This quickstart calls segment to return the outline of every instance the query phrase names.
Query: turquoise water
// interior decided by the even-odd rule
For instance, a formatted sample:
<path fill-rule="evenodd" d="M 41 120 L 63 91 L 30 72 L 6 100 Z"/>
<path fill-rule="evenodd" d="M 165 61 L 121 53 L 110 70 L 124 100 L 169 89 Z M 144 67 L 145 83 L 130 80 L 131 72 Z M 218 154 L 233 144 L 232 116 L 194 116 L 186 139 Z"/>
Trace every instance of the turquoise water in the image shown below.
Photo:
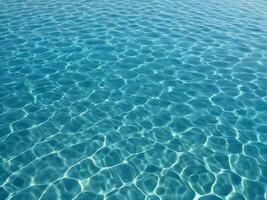
<path fill-rule="evenodd" d="M 0 199 L 25 200 L 71 200 L 199 200 L 265 200 L 267 188 L 267 2 L 263 0 L 210 0 L 206 1 L 188 0 L 64 0 L 0 0 Z"/>

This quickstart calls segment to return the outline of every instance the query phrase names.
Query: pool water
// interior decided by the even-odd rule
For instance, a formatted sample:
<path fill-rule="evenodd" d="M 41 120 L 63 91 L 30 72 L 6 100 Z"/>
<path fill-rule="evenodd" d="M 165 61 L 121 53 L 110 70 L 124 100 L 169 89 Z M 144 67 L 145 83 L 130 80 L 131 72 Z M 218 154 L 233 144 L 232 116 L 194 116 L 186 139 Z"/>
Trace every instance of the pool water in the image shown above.
<path fill-rule="evenodd" d="M 217 200 L 221 199 L 238 200 L 265 200 L 267 188 L 267 2 L 263 0 L 210 0 L 206 1 L 190 0 L 38 0 L 0 0 L 0 199 L 21 200 L 180 200 Z"/>

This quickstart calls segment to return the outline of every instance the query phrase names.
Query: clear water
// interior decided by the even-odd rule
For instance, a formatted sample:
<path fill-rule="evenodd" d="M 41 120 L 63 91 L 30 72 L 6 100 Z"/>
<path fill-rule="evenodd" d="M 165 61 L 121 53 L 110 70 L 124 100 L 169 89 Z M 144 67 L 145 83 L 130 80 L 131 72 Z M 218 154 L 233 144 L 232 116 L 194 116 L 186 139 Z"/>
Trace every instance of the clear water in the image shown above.
<path fill-rule="evenodd" d="M 212 0 L 205 1 L 189 0 L 76 0 L 0 0 L 0 199 L 25 200 L 73 200 L 188 200 L 192 199 L 207 200 L 227 199 L 232 200 L 263 200 L 267 189 L 267 2 L 263 0 Z"/>

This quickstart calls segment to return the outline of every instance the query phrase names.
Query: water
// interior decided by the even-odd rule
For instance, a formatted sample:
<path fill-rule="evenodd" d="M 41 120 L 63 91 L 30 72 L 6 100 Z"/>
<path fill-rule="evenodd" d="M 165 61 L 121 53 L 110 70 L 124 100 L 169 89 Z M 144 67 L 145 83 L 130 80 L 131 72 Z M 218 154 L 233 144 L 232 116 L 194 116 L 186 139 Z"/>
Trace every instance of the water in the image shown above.
<path fill-rule="evenodd" d="M 218 1 L 174 0 L 101 0 L 48 0 L 44 1 L 32 0 L 0 0 L 0 185 L 0 199 L 25 200 L 71 199 L 104 200 L 215 200 L 219 199 L 240 200 L 263 200 L 267 186 L 267 2 L 263 0 Z"/>

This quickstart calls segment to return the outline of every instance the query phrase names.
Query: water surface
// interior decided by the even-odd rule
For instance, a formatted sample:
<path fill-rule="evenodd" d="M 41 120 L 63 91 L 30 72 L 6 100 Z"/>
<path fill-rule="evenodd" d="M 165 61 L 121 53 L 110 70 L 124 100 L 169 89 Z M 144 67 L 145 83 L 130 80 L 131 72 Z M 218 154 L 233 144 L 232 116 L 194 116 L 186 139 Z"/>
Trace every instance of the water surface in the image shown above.
<path fill-rule="evenodd" d="M 267 186 L 267 2 L 263 0 L 209 0 L 205 1 L 189 0 L 0 0 L 0 199 L 21 200 L 156 200 L 217 200 L 221 199 L 238 200 L 263 200 Z"/>

